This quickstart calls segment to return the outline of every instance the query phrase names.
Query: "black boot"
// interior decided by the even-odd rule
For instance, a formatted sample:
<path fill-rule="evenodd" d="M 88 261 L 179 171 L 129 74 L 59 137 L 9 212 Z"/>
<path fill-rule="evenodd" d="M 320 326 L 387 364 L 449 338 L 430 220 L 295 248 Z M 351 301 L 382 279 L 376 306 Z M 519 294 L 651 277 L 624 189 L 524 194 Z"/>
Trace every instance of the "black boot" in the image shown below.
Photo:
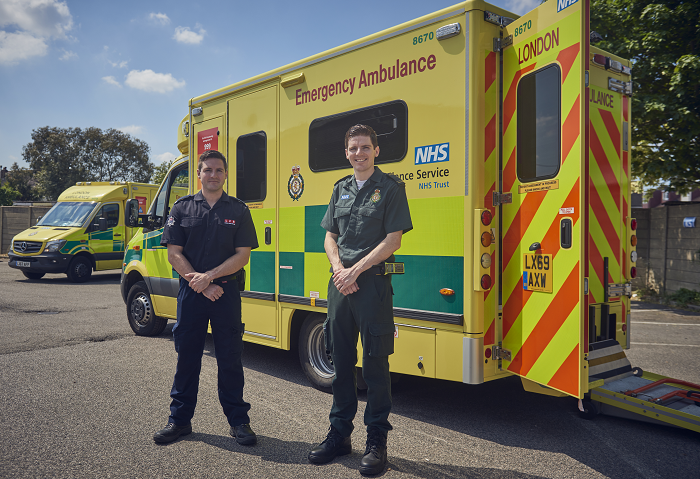
<path fill-rule="evenodd" d="M 171 442 L 177 439 L 181 436 L 187 435 L 191 433 L 192 429 L 191 424 L 187 424 L 186 426 L 178 426 L 170 421 L 167 426 L 154 434 L 153 438 L 156 443 L 166 443 Z"/>
<path fill-rule="evenodd" d="M 312 463 L 322 464 L 329 462 L 337 456 L 346 455 L 352 453 L 351 441 L 350 436 L 344 437 L 339 433 L 337 429 L 330 425 L 329 431 L 325 440 L 308 454 L 308 460 Z"/>
<path fill-rule="evenodd" d="M 360 473 L 366 475 L 373 475 L 380 474 L 386 466 L 387 462 L 387 437 L 385 432 L 377 428 L 371 427 L 368 431 L 365 453 L 360 464 Z"/>

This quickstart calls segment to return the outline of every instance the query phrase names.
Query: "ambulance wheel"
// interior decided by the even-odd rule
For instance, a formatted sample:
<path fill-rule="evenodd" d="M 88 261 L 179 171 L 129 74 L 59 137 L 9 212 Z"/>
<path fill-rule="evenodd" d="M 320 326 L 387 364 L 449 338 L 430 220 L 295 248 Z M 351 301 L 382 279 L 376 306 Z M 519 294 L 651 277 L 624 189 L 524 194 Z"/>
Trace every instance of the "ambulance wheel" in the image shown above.
<path fill-rule="evenodd" d="M 588 420 L 592 420 L 599 414 L 599 410 L 597 405 L 592 401 L 588 399 L 583 399 L 582 402 L 584 410 L 582 411 L 579 410 L 579 416 L 584 419 Z"/>
<path fill-rule="evenodd" d="M 299 357 L 302 368 L 305 374 L 314 387 L 325 392 L 331 392 L 331 383 L 334 376 L 334 368 L 330 358 L 330 354 L 326 352 L 325 337 L 323 326 L 326 316 L 318 313 L 311 313 L 305 319 L 300 331 L 298 343 Z"/>
<path fill-rule="evenodd" d="M 70 281 L 76 283 L 82 283 L 87 281 L 90 277 L 92 273 L 92 265 L 89 259 L 84 256 L 77 256 L 71 261 L 66 273 Z"/>
<path fill-rule="evenodd" d="M 45 274 L 45 273 L 38 272 L 34 272 L 22 271 L 23 275 L 28 279 L 33 280 L 38 280 L 42 278 Z"/>
<path fill-rule="evenodd" d="M 130 327 L 136 335 L 143 336 L 156 336 L 162 333 L 167 324 L 167 318 L 162 318 L 155 315 L 150 295 L 145 282 L 139 281 L 132 286 L 127 297 L 127 314 Z"/>

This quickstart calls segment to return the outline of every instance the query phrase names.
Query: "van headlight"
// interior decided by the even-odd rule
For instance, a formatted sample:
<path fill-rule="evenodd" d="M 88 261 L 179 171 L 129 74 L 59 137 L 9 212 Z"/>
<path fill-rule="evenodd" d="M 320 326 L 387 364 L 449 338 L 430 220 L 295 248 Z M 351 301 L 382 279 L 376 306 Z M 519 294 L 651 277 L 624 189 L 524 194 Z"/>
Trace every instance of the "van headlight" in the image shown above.
<path fill-rule="evenodd" d="M 67 240 L 54 240 L 46 243 L 46 248 L 45 246 L 44 252 L 56 252 L 60 250 L 65 244 Z"/>

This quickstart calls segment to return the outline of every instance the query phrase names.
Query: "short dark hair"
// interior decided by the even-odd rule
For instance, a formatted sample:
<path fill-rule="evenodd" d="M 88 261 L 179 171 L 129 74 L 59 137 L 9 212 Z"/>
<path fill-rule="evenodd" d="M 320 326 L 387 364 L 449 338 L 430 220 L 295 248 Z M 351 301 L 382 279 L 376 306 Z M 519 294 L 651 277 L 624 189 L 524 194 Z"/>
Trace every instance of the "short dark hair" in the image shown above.
<path fill-rule="evenodd" d="M 211 158 L 216 158 L 221 159 L 224 165 L 224 169 L 227 170 L 227 161 L 224 155 L 218 151 L 214 150 L 206 150 L 199 156 L 198 166 L 197 170 L 201 172 L 201 166 L 204 161 Z"/>
<path fill-rule="evenodd" d="M 378 146 L 377 136 L 374 130 L 369 126 L 361 124 L 353 125 L 346 133 L 345 138 L 345 148 L 347 149 L 349 142 L 350 138 L 361 136 L 365 136 L 369 137 L 371 141 L 374 148 Z"/>

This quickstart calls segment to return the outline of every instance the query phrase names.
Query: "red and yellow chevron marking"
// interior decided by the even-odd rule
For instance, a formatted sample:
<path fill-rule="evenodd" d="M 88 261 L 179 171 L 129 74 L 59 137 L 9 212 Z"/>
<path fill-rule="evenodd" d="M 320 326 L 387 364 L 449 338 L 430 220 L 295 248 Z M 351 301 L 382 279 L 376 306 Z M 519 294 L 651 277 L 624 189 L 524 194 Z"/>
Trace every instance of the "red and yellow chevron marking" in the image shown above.
<path fill-rule="evenodd" d="M 504 348 L 511 351 L 512 361 L 503 361 L 503 366 L 510 371 L 571 395 L 580 396 L 582 379 L 581 325 L 582 269 L 582 247 L 562 249 L 560 239 L 560 221 L 566 217 L 572 218 L 574 238 L 581 238 L 584 213 L 581 209 L 583 189 L 581 181 L 581 170 L 584 139 L 581 134 L 582 118 L 582 91 L 581 6 L 567 16 L 550 14 L 555 21 L 547 25 L 542 16 L 537 20 L 539 32 L 504 50 L 504 114 L 503 148 L 504 152 L 503 181 L 504 192 L 512 192 L 513 204 L 503 206 L 503 247 L 502 270 L 503 300 L 502 338 Z M 559 65 L 561 76 L 561 164 L 557 177 L 559 188 L 520 194 L 518 188 L 521 184 L 517 176 L 517 89 L 520 78 L 552 64 Z M 541 242 L 540 254 L 552 254 L 553 293 L 547 293 L 523 290 L 523 257 L 533 242 Z M 557 31 L 559 36 L 558 46 L 524 61 L 519 56 L 519 47 L 529 42 L 536 44 L 536 36 Z"/>
<path fill-rule="evenodd" d="M 604 257 L 608 258 L 609 275 L 607 279 L 608 283 L 621 283 L 623 278 L 625 252 L 622 247 L 620 232 L 625 231 L 628 204 L 623 198 L 623 184 L 627 195 L 628 174 L 624 170 L 624 162 L 621 156 L 621 143 L 622 99 L 620 94 L 592 85 L 589 106 L 590 123 L 589 128 L 590 143 L 589 182 L 590 213 L 589 220 L 589 292 L 592 303 L 604 302 Z M 596 102 L 597 95 L 603 91 L 607 95 L 613 95 L 612 106 Z M 620 298 L 610 298 L 616 302 Z"/>
<path fill-rule="evenodd" d="M 492 228 L 497 224 L 497 212 L 493 205 L 493 193 L 496 188 L 498 165 L 497 135 L 498 131 L 497 123 L 498 101 L 497 63 L 498 55 L 491 51 L 485 51 L 484 68 L 485 73 L 484 94 L 484 184 L 489 186 L 484 199 L 484 207 L 489 209 L 493 216 Z M 495 344 L 496 311 L 498 291 L 498 287 L 493 287 L 488 291 L 484 292 L 484 346 L 489 346 Z M 497 252 L 496 245 L 492 244 L 490 252 L 492 261 L 489 273 L 494 285 L 497 285 L 496 270 Z"/>

